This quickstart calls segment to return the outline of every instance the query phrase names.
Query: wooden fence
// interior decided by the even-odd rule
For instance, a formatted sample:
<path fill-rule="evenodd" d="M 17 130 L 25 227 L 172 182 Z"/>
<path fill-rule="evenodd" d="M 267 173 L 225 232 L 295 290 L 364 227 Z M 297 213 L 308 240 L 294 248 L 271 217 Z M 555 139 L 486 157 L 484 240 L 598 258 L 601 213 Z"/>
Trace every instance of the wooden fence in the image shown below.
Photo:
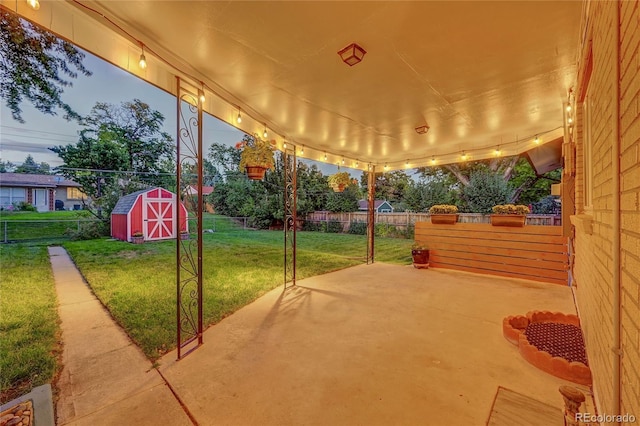
<path fill-rule="evenodd" d="M 307 215 L 305 220 L 312 222 L 325 222 L 336 221 L 345 224 L 345 229 L 348 229 L 349 224 L 353 222 L 367 222 L 366 212 L 335 213 L 324 211 L 317 211 Z M 408 224 L 414 224 L 418 222 L 429 221 L 431 216 L 427 213 L 414 213 L 405 212 L 401 213 L 375 213 L 375 223 L 385 223 L 394 225 L 405 229 Z M 554 215 L 527 215 L 527 225 L 557 226 L 561 226 L 561 217 Z M 476 213 L 460 213 L 458 220 L 461 223 L 490 223 L 490 216 Z"/>
<path fill-rule="evenodd" d="M 415 241 L 428 245 L 430 252 L 430 266 L 480 273 L 567 285 L 568 281 L 568 247 L 566 237 L 562 237 L 562 226 L 526 226 L 521 228 L 505 227 L 498 227 L 487 224 L 458 223 L 453 225 L 434 225 L 429 222 L 416 222 L 415 227 Z"/>

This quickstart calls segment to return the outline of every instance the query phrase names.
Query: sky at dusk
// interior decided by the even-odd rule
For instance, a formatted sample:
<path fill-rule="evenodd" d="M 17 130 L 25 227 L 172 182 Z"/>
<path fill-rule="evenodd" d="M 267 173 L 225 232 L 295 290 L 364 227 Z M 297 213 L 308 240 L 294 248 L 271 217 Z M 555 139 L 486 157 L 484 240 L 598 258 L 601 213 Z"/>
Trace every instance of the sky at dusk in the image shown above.
<path fill-rule="evenodd" d="M 94 74 L 88 77 L 81 75 L 71 81 L 73 86 L 64 89 L 63 100 L 82 116 L 88 114 L 96 102 L 119 104 L 136 98 L 150 105 L 150 107 L 162 113 L 165 117 L 164 130 L 175 138 L 176 126 L 176 104 L 175 97 L 116 67 L 86 52 L 84 66 Z M 9 109 L 5 105 L 3 100 L 0 110 L 0 160 L 20 165 L 30 153 L 37 163 L 46 162 L 52 167 L 61 166 L 63 161 L 48 147 L 60 145 L 75 144 L 78 140 L 78 134 L 82 128 L 76 121 L 67 121 L 62 118 L 63 111 L 57 116 L 46 115 L 38 111 L 28 103 L 22 103 L 24 124 L 14 120 Z M 207 154 L 211 143 L 220 143 L 232 146 L 243 138 L 243 132 L 205 113 L 203 129 L 204 156 Z M 336 173 L 336 166 L 308 160 L 301 160 L 306 163 L 318 165 L 324 174 Z M 360 177 L 361 172 L 348 169 L 354 177 Z"/>

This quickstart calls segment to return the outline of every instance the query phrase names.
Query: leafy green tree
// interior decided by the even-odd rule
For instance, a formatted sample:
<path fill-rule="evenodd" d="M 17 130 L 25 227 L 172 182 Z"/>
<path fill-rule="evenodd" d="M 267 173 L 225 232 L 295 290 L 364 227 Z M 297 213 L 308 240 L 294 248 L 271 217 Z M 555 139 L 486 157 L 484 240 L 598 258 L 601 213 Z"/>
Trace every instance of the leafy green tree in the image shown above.
<path fill-rule="evenodd" d="M 50 166 L 47 162 L 36 163 L 32 156 L 28 154 L 23 163 L 15 168 L 15 173 L 32 174 L 50 174 L 51 172 Z"/>
<path fill-rule="evenodd" d="M 487 214 L 491 213 L 493 205 L 504 204 L 510 202 L 513 192 L 502 176 L 494 172 L 487 170 L 480 170 L 472 173 L 469 180 L 469 184 L 463 187 L 461 193 L 464 203 L 463 210 L 470 212 Z"/>
<path fill-rule="evenodd" d="M 453 191 L 446 179 L 423 179 L 419 182 L 412 182 L 405 193 L 405 203 L 410 210 L 417 212 L 427 211 L 432 206 L 438 204 L 457 204 L 457 193 Z"/>
<path fill-rule="evenodd" d="M 80 116 L 61 98 L 65 88 L 72 85 L 70 79 L 76 78 L 79 73 L 89 77 L 91 73 L 82 63 L 85 55 L 73 45 L 57 37 L 52 33 L 22 19 L 17 15 L 4 8 L 0 8 L 0 50 L 2 54 L 0 62 L 0 93 L 11 113 L 14 120 L 24 123 L 21 106 L 24 101 L 31 103 L 36 109 L 45 114 L 56 115 L 59 108 L 65 112 L 63 118 L 79 120 Z"/>
<path fill-rule="evenodd" d="M 6 161 L 0 161 L 0 173 L 4 173 L 13 171 L 15 168 L 15 164 L 9 161 L 5 162 Z"/>
<path fill-rule="evenodd" d="M 333 212 L 352 212 L 358 210 L 358 201 L 359 195 L 357 186 L 354 185 L 350 185 L 345 188 L 343 192 L 332 192 L 328 193 L 326 204 L 326 210 Z"/>
<path fill-rule="evenodd" d="M 521 158 L 515 166 L 513 175 L 509 183 L 514 190 L 514 195 L 510 201 L 513 203 L 527 204 L 526 205 L 535 203 L 550 195 L 552 184 L 561 182 L 562 169 L 561 168 L 539 175 L 536 174 L 533 168 L 525 158 Z"/>
<path fill-rule="evenodd" d="M 242 173 L 238 168 L 240 160 L 241 151 L 237 148 L 218 143 L 212 143 L 209 149 L 208 156 L 208 160 L 216 171 L 216 175 L 222 176 L 223 178 L 233 178 L 242 175 Z M 248 135 L 245 135 L 244 141 Z"/>
<path fill-rule="evenodd" d="M 152 186 L 175 186 L 175 178 L 168 176 L 175 172 L 172 138 L 162 130 L 164 119 L 161 113 L 153 110 L 146 104 L 137 99 L 132 102 L 125 102 L 118 106 L 98 102 L 84 122 L 85 127 L 80 133 L 79 141 L 75 144 L 49 148 L 65 162 L 60 168 L 62 174 L 80 184 L 83 192 L 90 197 L 96 209 L 95 213 L 99 218 L 106 209 L 107 217 L 115 203 L 112 199 L 106 197 L 105 189 L 109 188 L 114 195 L 123 195 L 134 190 Z"/>
<path fill-rule="evenodd" d="M 299 215 L 305 215 L 314 211 L 325 209 L 328 195 L 332 190 L 328 187 L 327 179 L 315 164 L 310 166 L 302 162 L 298 162 L 297 169 L 297 184 L 298 192 L 297 209 Z"/>
<path fill-rule="evenodd" d="M 405 191 L 409 188 L 411 179 L 404 170 L 400 170 L 382 173 L 375 173 L 375 198 L 378 199 L 387 200 L 391 202 L 399 202 L 403 200 Z M 368 194 L 368 178 L 369 172 L 364 172 L 361 176 L 361 184 L 364 194 Z"/>

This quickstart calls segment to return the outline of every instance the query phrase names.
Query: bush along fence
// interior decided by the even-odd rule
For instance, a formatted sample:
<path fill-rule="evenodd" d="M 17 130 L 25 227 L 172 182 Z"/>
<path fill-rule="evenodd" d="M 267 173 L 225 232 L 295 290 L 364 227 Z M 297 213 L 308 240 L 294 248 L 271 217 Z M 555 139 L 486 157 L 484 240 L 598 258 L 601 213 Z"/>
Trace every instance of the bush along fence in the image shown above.
<path fill-rule="evenodd" d="M 367 212 L 334 213 L 325 211 L 318 211 L 307 215 L 303 226 L 303 230 L 339 233 L 366 234 Z M 418 213 L 404 212 L 402 213 L 375 213 L 376 235 L 383 236 L 412 238 L 415 222 L 430 222 L 430 213 Z M 561 215 L 549 215 L 529 214 L 527 218 L 527 225 L 550 226 L 561 226 Z M 476 213 L 460 213 L 458 219 L 459 223 L 491 223 L 490 215 Z"/>

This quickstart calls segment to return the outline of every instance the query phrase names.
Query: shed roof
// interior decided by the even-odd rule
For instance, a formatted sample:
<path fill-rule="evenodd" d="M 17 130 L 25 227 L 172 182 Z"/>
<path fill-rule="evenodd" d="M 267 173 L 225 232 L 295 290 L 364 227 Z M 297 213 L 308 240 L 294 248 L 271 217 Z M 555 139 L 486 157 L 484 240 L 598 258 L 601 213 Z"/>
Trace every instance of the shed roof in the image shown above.
<path fill-rule="evenodd" d="M 367 210 L 368 208 L 368 200 L 359 200 L 358 203 L 358 209 L 361 210 Z M 374 209 L 378 209 L 379 207 L 385 203 L 389 204 L 390 207 L 392 205 L 385 200 L 375 200 L 374 203 Z"/>
<path fill-rule="evenodd" d="M 117 203 L 112 212 L 112 214 L 126 214 L 130 211 L 134 204 L 138 196 L 142 194 L 157 188 L 153 188 L 149 188 L 137 191 L 126 195 L 120 198 Z"/>

